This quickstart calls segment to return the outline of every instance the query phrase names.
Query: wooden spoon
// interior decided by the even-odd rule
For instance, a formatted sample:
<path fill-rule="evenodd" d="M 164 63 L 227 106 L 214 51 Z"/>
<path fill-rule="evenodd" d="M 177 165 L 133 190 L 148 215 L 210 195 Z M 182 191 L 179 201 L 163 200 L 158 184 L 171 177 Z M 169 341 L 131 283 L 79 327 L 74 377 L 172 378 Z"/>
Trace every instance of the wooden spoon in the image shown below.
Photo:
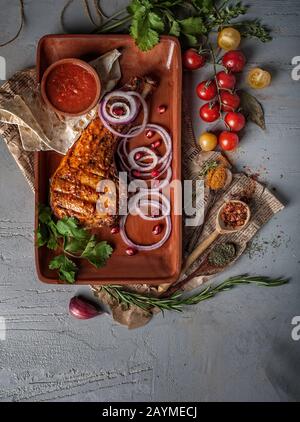
<path fill-rule="evenodd" d="M 245 228 L 248 224 L 250 220 L 251 214 L 250 209 L 248 205 L 242 201 L 238 200 L 230 200 L 223 204 L 219 209 L 217 214 L 216 223 L 216 228 L 213 233 L 209 236 L 201 243 L 200 243 L 188 257 L 182 270 L 183 275 L 187 270 L 204 251 L 219 237 L 219 235 L 235 233 Z M 237 203 L 242 205 L 246 207 L 247 211 L 247 217 L 243 225 L 235 228 L 226 227 L 221 217 L 221 214 L 224 208 L 228 203 Z"/>

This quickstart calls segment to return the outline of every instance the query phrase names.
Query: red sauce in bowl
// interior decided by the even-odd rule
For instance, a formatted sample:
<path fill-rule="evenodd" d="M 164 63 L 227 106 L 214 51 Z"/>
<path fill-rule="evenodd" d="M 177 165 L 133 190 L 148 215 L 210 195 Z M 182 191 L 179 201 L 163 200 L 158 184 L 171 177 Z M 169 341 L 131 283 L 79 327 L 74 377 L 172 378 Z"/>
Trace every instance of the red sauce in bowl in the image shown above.
<path fill-rule="evenodd" d="M 59 63 L 50 70 L 46 78 L 45 85 L 45 93 L 48 100 L 54 108 L 64 113 L 74 115 L 86 112 L 98 101 L 99 87 L 94 73 L 94 69 L 90 70 L 84 66 L 71 62 L 64 62 L 60 64 Z"/>

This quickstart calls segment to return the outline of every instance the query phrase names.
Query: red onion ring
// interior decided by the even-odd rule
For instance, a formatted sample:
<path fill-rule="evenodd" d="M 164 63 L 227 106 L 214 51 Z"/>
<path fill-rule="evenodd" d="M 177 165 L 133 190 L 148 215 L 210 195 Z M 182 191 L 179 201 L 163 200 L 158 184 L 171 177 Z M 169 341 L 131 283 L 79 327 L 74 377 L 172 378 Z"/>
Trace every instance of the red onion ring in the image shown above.
<path fill-rule="evenodd" d="M 103 99 L 100 104 L 101 112 L 106 122 L 113 124 L 127 124 L 132 122 L 136 118 L 138 111 L 138 107 L 135 99 L 131 97 L 133 96 L 123 91 L 117 90 L 118 91 L 113 91 L 105 95 Z M 124 107 L 127 111 L 128 110 L 125 116 L 117 116 L 111 113 L 111 115 L 107 110 L 107 105 L 110 100 L 116 96 L 117 101 L 111 105 L 111 109 L 112 109 L 118 106 Z M 127 105 L 125 101 L 129 102 L 129 106 Z M 124 99 L 123 103 L 119 99 Z"/>
<path fill-rule="evenodd" d="M 132 168 L 138 168 L 142 174 L 140 175 L 143 177 L 147 177 L 151 176 L 151 170 L 157 166 L 162 166 L 156 170 L 158 170 L 158 175 L 150 179 L 157 179 L 163 175 L 169 167 L 171 163 L 172 157 L 172 141 L 170 136 L 168 132 L 162 127 L 158 125 L 154 124 L 147 124 L 146 128 L 158 133 L 161 137 L 166 147 L 166 151 L 164 155 L 158 159 L 156 166 L 153 166 L 153 161 L 152 163 L 142 164 L 141 159 L 138 165 L 132 158 L 132 152 L 130 153 L 127 152 L 127 145 L 129 138 L 124 137 L 120 142 L 117 149 L 117 152 L 121 162 L 122 170 L 128 171 L 130 180 L 136 179 L 131 173 Z M 127 133 L 131 136 L 130 137 L 135 136 L 140 133 L 141 126 L 137 126 L 133 128 Z M 135 152 L 143 150 L 148 155 L 152 156 L 153 150 L 147 147 L 142 147 L 139 149 L 134 149 Z M 132 167 L 129 166 L 125 161 L 123 157 L 125 156 L 129 162 L 129 156 L 131 153 L 131 159 L 129 163 Z M 145 160 L 145 156 L 142 158 Z"/>
<path fill-rule="evenodd" d="M 136 147 L 138 148 L 134 148 L 129 154 L 128 157 L 128 161 L 131 166 L 131 169 L 136 169 L 141 171 L 145 171 L 145 169 L 150 170 L 154 169 L 157 165 L 158 161 L 158 158 L 156 154 L 148 148 L 146 147 Z M 135 162 L 137 161 L 133 158 L 137 152 L 143 152 L 150 156 L 152 159 L 152 163 L 144 163 L 140 165 Z"/>
<path fill-rule="evenodd" d="M 139 192 L 130 198 L 128 205 L 129 213 L 133 214 L 133 212 L 139 215 L 146 220 L 150 220 L 153 218 L 145 215 L 141 211 L 138 203 L 142 198 L 147 198 L 147 202 L 154 202 L 160 205 L 160 208 L 162 212 L 162 216 L 156 216 L 152 219 L 162 219 L 170 215 L 171 209 L 170 202 L 165 195 L 158 191 L 154 191 L 152 192 L 148 190 L 144 189 Z M 152 198 L 153 196 L 158 197 L 163 202 L 161 203 L 158 201 L 153 201 Z M 144 207 L 146 205 L 145 200 L 143 202 Z M 150 194 L 151 198 L 149 200 L 148 198 Z"/>
<path fill-rule="evenodd" d="M 148 120 L 149 112 L 147 104 L 144 98 L 138 93 L 133 91 L 128 91 L 124 96 L 124 92 L 120 91 L 116 91 L 123 94 L 124 98 L 126 94 L 126 96 L 137 97 L 141 103 L 141 104 L 143 108 L 144 117 L 143 115 L 143 120 L 142 125 L 135 127 L 139 129 L 133 134 L 131 133 L 131 129 L 128 133 L 124 134 L 115 130 L 104 117 L 103 112 L 103 103 L 100 103 L 98 111 L 99 116 L 103 124 L 110 132 L 119 137 L 124 138 L 131 138 L 135 137 L 144 131 L 146 127 Z M 124 120 L 121 122 L 118 118 L 118 124 L 125 124 Z M 111 95 L 115 93 L 113 92 L 112 91 Z M 131 100 L 133 100 L 132 97 Z"/>
<path fill-rule="evenodd" d="M 171 221 L 170 216 L 165 217 L 166 221 L 166 230 L 164 235 L 162 239 L 158 242 L 154 244 L 148 245 L 143 245 L 137 244 L 133 242 L 128 238 L 125 227 L 128 215 L 124 216 L 123 216 L 120 222 L 120 233 L 123 240 L 127 245 L 140 251 L 151 251 L 160 248 L 168 239 L 171 233 Z M 154 201 L 153 202 L 152 206 L 159 208 L 160 208 L 161 204 Z"/>

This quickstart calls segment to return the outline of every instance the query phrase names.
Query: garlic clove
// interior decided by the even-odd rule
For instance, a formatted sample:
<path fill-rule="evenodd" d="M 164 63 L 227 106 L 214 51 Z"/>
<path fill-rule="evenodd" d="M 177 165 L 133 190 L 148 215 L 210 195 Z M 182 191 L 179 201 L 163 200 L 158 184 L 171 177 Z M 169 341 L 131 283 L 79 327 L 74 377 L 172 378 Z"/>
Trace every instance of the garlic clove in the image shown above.
<path fill-rule="evenodd" d="M 69 313 L 74 317 L 78 319 L 83 319 L 81 320 L 93 318 L 102 314 L 103 312 L 99 307 L 87 299 L 81 296 L 76 296 L 72 298 L 71 299 L 69 305 Z"/>

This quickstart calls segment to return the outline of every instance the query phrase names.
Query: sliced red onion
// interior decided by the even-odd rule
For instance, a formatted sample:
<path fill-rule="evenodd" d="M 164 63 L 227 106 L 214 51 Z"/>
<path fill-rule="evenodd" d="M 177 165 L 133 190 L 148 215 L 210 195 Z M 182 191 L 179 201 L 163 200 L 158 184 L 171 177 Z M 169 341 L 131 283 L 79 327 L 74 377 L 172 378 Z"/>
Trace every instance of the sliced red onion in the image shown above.
<path fill-rule="evenodd" d="M 170 202 L 165 195 L 158 191 L 154 191 L 152 192 L 148 190 L 144 189 L 130 198 L 128 205 L 129 213 L 133 214 L 137 214 L 146 220 L 151 220 L 152 217 L 144 215 L 140 209 L 140 205 L 147 206 L 146 202 L 151 203 L 155 203 L 159 205 L 162 212 L 161 217 L 155 216 L 154 219 L 162 219 L 170 215 L 171 209 Z M 161 202 L 153 200 L 153 197 L 157 197 Z M 140 201 L 145 198 L 147 198 L 146 200 Z M 149 198 L 150 195 L 150 200 Z"/>
<path fill-rule="evenodd" d="M 131 138 L 135 137 L 144 131 L 146 127 L 148 120 L 149 112 L 148 107 L 144 98 L 138 93 L 133 91 L 129 91 L 125 93 L 121 91 L 117 91 L 110 93 L 112 96 L 115 92 L 120 93 L 125 97 L 129 96 L 138 98 L 143 108 L 143 120 L 142 124 L 138 127 L 139 129 L 132 134 L 130 130 L 128 133 L 124 134 L 115 130 L 109 123 L 105 118 L 103 114 L 103 102 L 99 106 L 99 111 L 98 109 L 99 116 L 103 124 L 110 132 L 119 137 L 126 138 Z M 120 119 L 117 119 L 118 124 L 126 124 L 131 122 L 120 121 Z M 135 99 L 131 98 L 133 101 Z"/>
<path fill-rule="evenodd" d="M 147 124 L 146 128 L 153 131 L 158 133 L 164 143 L 166 148 L 166 152 L 163 156 L 158 158 L 156 166 L 152 163 L 143 163 L 143 161 L 151 155 L 153 158 L 153 150 L 148 147 L 142 147 L 138 149 L 134 149 L 134 153 L 130 152 L 129 154 L 127 151 L 127 144 L 130 138 L 125 138 L 120 141 L 117 151 L 120 158 L 122 170 L 128 171 L 130 180 L 136 179 L 131 173 L 132 168 L 137 168 L 142 172 L 141 177 L 156 179 L 160 178 L 168 169 L 171 163 L 172 159 L 172 143 L 171 138 L 168 132 L 162 127 L 158 125 L 154 124 Z M 134 157 L 132 157 L 138 151 L 142 151 L 146 153 L 143 157 L 138 163 L 134 161 Z M 133 127 L 129 132 L 129 136 L 135 135 L 140 132 L 141 126 Z M 153 167 L 157 169 L 158 173 L 155 177 L 152 177 L 152 171 Z M 130 165 L 126 164 L 124 157 L 126 157 Z M 131 154 L 131 158 L 129 162 L 129 155 Z"/>
<path fill-rule="evenodd" d="M 113 124 L 127 124 L 132 122 L 136 117 L 138 113 L 138 108 L 136 100 L 132 96 L 127 93 L 123 91 L 117 90 L 119 91 L 113 91 L 105 95 L 103 99 L 100 104 L 99 111 L 101 110 L 101 113 L 106 122 Z M 126 110 L 126 114 L 121 116 L 117 116 L 116 114 L 113 114 L 113 109 L 117 107 L 121 107 Z M 117 98 L 117 101 L 110 106 L 111 113 L 108 112 L 107 108 L 108 102 L 114 98 Z M 127 105 L 125 101 L 129 102 L 129 106 Z"/>
<path fill-rule="evenodd" d="M 148 200 L 141 200 L 139 204 L 139 207 L 135 208 L 138 214 L 142 219 L 151 221 L 155 221 L 164 219 L 165 217 L 169 215 L 168 209 L 162 204 L 161 205 L 158 201 Z M 151 213 L 153 208 L 159 209 L 159 206 L 161 206 L 162 215 L 158 214 L 147 215 L 142 211 L 142 207 L 146 207 L 148 209 L 150 205 Z"/>
<path fill-rule="evenodd" d="M 148 148 L 146 147 L 138 147 L 136 148 L 135 148 L 129 153 L 128 157 L 128 161 L 131 166 L 131 169 L 137 169 L 141 171 L 145 171 L 145 169 L 150 170 L 154 169 L 157 165 L 158 161 L 158 158 L 156 154 Z M 138 164 L 134 158 L 134 157 L 137 152 L 142 152 L 146 154 L 152 158 L 152 163 L 144 163 L 140 165 Z"/>
<path fill-rule="evenodd" d="M 128 172 L 129 179 L 135 183 L 139 189 L 139 192 L 130 198 L 128 203 L 129 213 L 140 216 L 144 220 L 156 221 L 166 219 L 166 230 L 162 239 L 157 243 L 150 245 L 141 245 L 133 243 L 127 236 L 125 227 L 128 215 L 121 218 L 120 227 L 120 233 L 123 240 L 129 247 L 135 250 L 145 251 L 149 251 L 160 248 L 166 242 L 170 235 L 171 231 L 171 223 L 170 214 L 171 208 L 170 201 L 159 191 L 169 185 L 172 177 L 172 171 L 170 166 L 172 159 L 172 141 L 170 135 L 163 127 L 153 124 L 148 124 L 144 127 L 143 125 L 132 128 L 128 133 L 119 143 L 117 150 L 118 155 L 120 159 L 120 167 L 124 170 Z M 135 148 L 128 152 L 127 147 L 129 139 L 138 135 L 146 128 L 157 132 L 165 145 L 166 151 L 162 157 L 158 157 L 150 147 L 141 147 Z M 138 182 L 149 182 L 153 183 L 156 179 L 158 181 L 158 186 L 147 188 L 140 186 Z M 158 215 L 148 215 L 143 211 L 142 207 L 147 207 L 147 211 L 150 207 L 159 210 Z M 134 177 L 131 170 L 138 171 L 140 177 Z M 140 152 L 144 153 L 137 161 L 135 158 L 136 154 Z M 162 181 L 157 179 L 166 173 L 166 177 Z M 152 178 L 153 169 L 157 170 L 157 175 Z M 159 199 L 153 200 L 153 196 Z"/>
<path fill-rule="evenodd" d="M 165 233 L 163 237 L 159 242 L 149 245 L 143 245 L 137 244 L 133 242 L 128 238 L 125 227 L 127 218 L 129 216 L 125 215 L 127 216 L 122 217 L 120 224 L 120 233 L 123 240 L 128 246 L 140 251 L 151 251 L 160 248 L 168 239 L 171 233 L 171 221 L 170 216 L 165 217 L 166 221 L 166 228 Z M 154 202 L 152 205 L 160 208 L 161 204 L 157 203 L 154 205 Z"/>
<path fill-rule="evenodd" d="M 132 113 L 129 107 L 126 103 L 117 102 L 113 104 L 112 104 L 110 108 L 112 115 L 113 117 L 114 115 L 114 121 L 116 118 L 118 122 L 126 120 L 129 116 L 129 119 Z M 113 111 L 116 109 L 119 108 L 124 109 L 125 113 L 121 115 Z"/>

